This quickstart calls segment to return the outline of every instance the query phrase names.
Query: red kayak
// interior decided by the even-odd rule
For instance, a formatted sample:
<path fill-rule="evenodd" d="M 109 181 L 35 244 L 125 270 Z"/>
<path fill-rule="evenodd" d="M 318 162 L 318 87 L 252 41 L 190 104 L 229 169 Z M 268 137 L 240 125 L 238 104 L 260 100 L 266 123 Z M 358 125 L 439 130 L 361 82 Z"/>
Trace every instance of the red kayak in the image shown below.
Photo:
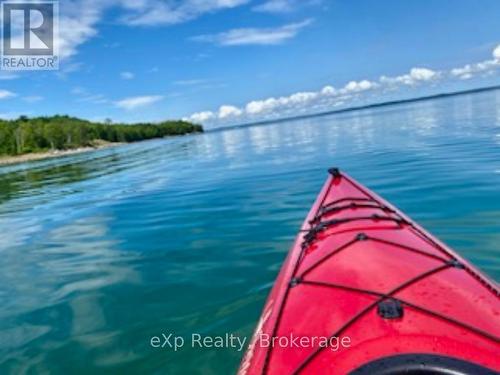
<path fill-rule="evenodd" d="M 271 292 L 251 342 L 240 366 L 239 374 L 371 374 L 395 375 L 400 374 L 498 374 L 500 369 L 500 292 L 497 285 L 464 259 L 433 237 L 390 204 L 334 167 L 327 181 L 308 215 Z"/>

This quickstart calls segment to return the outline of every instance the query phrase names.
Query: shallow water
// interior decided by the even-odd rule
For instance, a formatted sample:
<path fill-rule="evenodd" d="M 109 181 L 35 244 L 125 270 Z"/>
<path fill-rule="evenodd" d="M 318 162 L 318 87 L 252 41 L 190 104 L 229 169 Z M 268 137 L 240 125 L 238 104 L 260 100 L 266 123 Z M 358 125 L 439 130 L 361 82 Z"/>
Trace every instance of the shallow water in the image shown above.
<path fill-rule="evenodd" d="M 56 159 L 0 168 L 0 373 L 66 374 L 105 373 L 231 374 L 237 368 L 241 353 L 233 349 L 205 349 L 185 347 L 176 352 L 150 347 L 151 336 L 169 332 L 187 337 L 193 333 L 219 335 L 233 332 L 241 337 L 251 334 L 267 294 L 300 225 L 325 180 L 327 167 L 338 166 L 403 210 L 408 215 L 498 281 L 500 277 L 500 90 L 483 93 L 252 127 L 147 142 Z"/>

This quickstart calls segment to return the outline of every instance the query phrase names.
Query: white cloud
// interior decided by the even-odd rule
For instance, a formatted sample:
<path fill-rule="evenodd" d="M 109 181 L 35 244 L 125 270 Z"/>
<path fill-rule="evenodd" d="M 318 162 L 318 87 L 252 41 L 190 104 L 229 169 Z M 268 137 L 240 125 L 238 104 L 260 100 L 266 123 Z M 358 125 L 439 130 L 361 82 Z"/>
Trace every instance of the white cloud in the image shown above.
<path fill-rule="evenodd" d="M 289 12 L 293 10 L 293 6 L 292 1 L 288 0 L 269 0 L 253 8 L 254 11 L 262 12 L 275 13 L 282 13 Z"/>
<path fill-rule="evenodd" d="M 164 96 L 156 95 L 150 96 L 139 96 L 126 98 L 115 102 L 115 105 L 119 108 L 127 110 L 134 110 L 140 108 L 145 107 L 158 102 L 162 100 Z"/>
<path fill-rule="evenodd" d="M 469 64 L 468 64 L 461 68 L 455 68 L 451 70 L 451 75 L 457 77 L 461 79 L 469 79 L 473 77 L 474 70 L 475 70 L 473 66 Z"/>
<path fill-rule="evenodd" d="M 466 79 L 470 79 L 480 74 L 488 74 L 496 69 L 500 68 L 500 60 L 492 59 L 493 60 L 488 60 L 481 62 L 473 64 L 467 64 L 460 68 L 455 68 L 450 71 L 451 76 L 461 79 L 465 80 Z"/>
<path fill-rule="evenodd" d="M 438 74 L 432 70 L 425 68 L 412 68 L 410 72 L 410 76 L 413 80 L 418 81 L 428 81 L 436 78 Z"/>
<path fill-rule="evenodd" d="M 245 107 L 245 114 L 250 115 L 268 114 L 274 111 L 286 111 L 301 107 L 305 107 L 319 100 L 323 97 L 325 98 L 334 95 L 337 91 L 331 86 L 327 86 L 318 92 L 301 92 L 295 93 L 289 96 L 276 98 L 272 97 L 264 100 L 257 100 L 249 102 Z"/>
<path fill-rule="evenodd" d="M 223 120 L 241 116 L 245 112 L 237 107 L 230 105 L 222 105 L 219 109 L 217 113 L 210 111 L 204 111 L 192 114 L 188 117 L 182 118 L 187 121 L 191 121 L 197 123 L 203 123 L 212 120 Z"/>
<path fill-rule="evenodd" d="M 233 29 L 222 33 L 214 34 L 200 35 L 190 39 L 194 41 L 213 43 L 220 46 L 260 45 L 277 45 L 295 37 L 301 30 L 312 23 L 312 19 L 308 19 L 301 22 L 289 24 L 275 28 L 245 28 Z"/>
<path fill-rule="evenodd" d="M 239 116 L 244 112 L 238 108 L 234 106 L 228 105 L 224 105 L 219 108 L 218 117 L 221 119 L 225 119 L 229 117 L 235 117 Z"/>
<path fill-rule="evenodd" d="M 16 96 L 18 95 L 8 90 L 0 89 L 0 100 L 2 99 L 6 99 L 11 98 Z"/>
<path fill-rule="evenodd" d="M 184 120 L 189 121 L 196 123 L 203 123 L 207 121 L 211 120 L 215 118 L 215 114 L 213 112 L 209 111 L 204 111 L 202 112 L 195 113 L 190 116 L 191 117 L 185 118 L 184 119 Z"/>
<path fill-rule="evenodd" d="M 370 90 L 376 87 L 377 85 L 376 83 L 366 80 L 362 80 L 358 82 L 356 81 L 351 81 L 344 86 L 345 87 L 340 90 L 340 93 L 346 95 L 344 94 L 359 93 L 365 91 Z"/>
<path fill-rule="evenodd" d="M 242 109 L 229 105 L 222 105 L 217 113 L 208 111 L 196 113 L 187 118 L 197 122 L 210 124 L 219 121 L 223 123 L 238 121 L 255 121 L 331 110 L 343 106 L 352 106 L 355 102 L 366 103 L 368 98 L 367 93 L 388 89 L 397 90 L 402 87 L 417 87 L 424 84 L 432 84 L 446 78 L 471 78 L 478 73 L 489 74 L 500 67 L 500 60 L 498 56 L 500 52 L 500 44 L 492 52 L 494 59 L 487 60 L 446 71 L 436 71 L 428 68 L 418 67 L 411 68 L 408 73 L 397 76 L 381 76 L 378 81 L 366 80 L 350 81 L 338 90 L 329 84 L 317 91 L 298 92 L 288 96 L 272 97 L 266 99 L 249 101 Z"/>
<path fill-rule="evenodd" d="M 256 12 L 277 13 L 288 13 L 297 10 L 302 7 L 306 6 L 317 5 L 321 3 L 321 0 L 267 0 L 256 6 L 251 9 Z"/>
<path fill-rule="evenodd" d="M 337 91 L 336 92 L 335 88 L 329 85 L 326 85 L 321 91 L 322 94 L 325 95 L 335 95 Z"/>
<path fill-rule="evenodd" d="M 492 54 L 493 59 L 486 60 L 481 62 L 469 64 L 464 65 L 463 67 L 455 68 L 450 71 L 450 75 L 455 78 L 464 79 L 462 80 L 470 79 L 478 75 L 487 75 L 500 68 L 500 44 L 493 49 Z"/>
<path fill-rule="evenodd" d="M 494 49 L 493 53 L 493 57 L 497 60 L 500 60 L 500 44 Z"/>
<path fill-rule="evenodd" d="M 414 85 L 420 83 L 434 80 L 440 77 L 440 73 L 427 68 L 420 68 L 416 67 L 411 69 L 409 73 L 399 76 L 394 77 L 380 76 L 380 82 L 384 84 L 393 85 L 397 85 L 401 84 L 406 85 Z"/>
<path fill-rule="evenodd" d="M 129 26 L 146 26 L 171 25 L 189 21 L 206 14 L 233 8 L 247 4 L 251 0 L 186 0 L 182 1 L 172 0 L 68 0 L 60 3 L 59 36 L 55 41 L 55 45 L 58 49 L 61 60 L 61 69 L 67 74 L 76 70 L 64 70 L 68 64 L 68 60 L 77 55 L 79 46 L 98 35 L 98 26 L 105 12 L 113 8 L 118 10 L 120 20 Z M 289 25 L 281 30 L 274 30 L 277 34 L 279 31 L 282 35 L 267 36 L 277 43 L 279 39 L 284 40 L 294 36 L 299 31 L 294 29 L 294 25 Z M 0 74 L 0 80 L 17 78 L 16 75 Z"/>
<path fill-rule="evenodd" d="M 121 72 L 120 75 L 121 79 L 126 80 L 131 80 L 135 78 L 135 77 L 134 73 L 126 71 L 125 72 Z"/>
<path fill-rule="evenodd" d="M 311 101 L 315 99 L 318 95 L 318 93 L 312 92 L 299 92 L 294 94 L 289 97 L 289 101 L 293 104 L 306 103 Z"/>
<path fill-rule="evenodd" d="M 97 104 L 105 104 L 109 102 L 109 100 L 102 94 L 87 94 L 78 99 L 78 102 L 88 103 Z"/>
<path fill-rule="evenodd" d="M 208 111 L 196 113 L 185 119 L 200 123 L 210 122 L 215 120 L 226 121 L 234 120 L 236 118 L 244 118 L 248 120 L 255 119 L 258 117 L 271 118 L 278 117 L 282 115 L 293 115 L 299 112 L 307 112 L 312 108 L 320 110 L 324 110 L 343 104 L 343 100 L 350 95 L 366 91 L 371 90 L 377 87 L 377 83 L 366 80 L 362 80 L 358 82 L 352 81 L 345 85 L 342 89 L 338 90 L 332 86 L 328 85 L 317 91 L 296 92 L 290 95 L 276 98 L 272 97 L 262 100 L 253 100 L 246 104 L 243 109 L 230 105 L 224 105 L 220 107 L 219 111 L 215 113 Z"/>
<path fill-rule="evenodd" d="M 268 112 L 274 110 L 279 104 L 279 100 L 278 100 L 274 98 L 269 98 L 269 99 L 257 101 L 252 101 L 247 104 L 245 108 L 246 112 L 247 113 L 251 115 L 259 114 L 264 112 Z"/>
<path fill-rule="evenodd" d="M 127 0 L 122 0 L 122 4 L 130 11 L 121 20 L 128 25 L 138 26 L 172 25 L 192 20 L 204 14 L 226 9 L 234 8 L 248 3 L 251 0 L 186 0 L 182 1 L 166 0 L 141 0 L 137 1 Z"/>
<path fill-rule="evenodd" d="M 247 3 L 251 0 L 186 0 L 182 1 L 174 0 L 66 0 L 60 4 L 59 28 L 59 36 L 54 43 L 59 52 L 59 56 L 63 63 L 60 68 L 64 68 L 64 61 L 77 55 L 78 49 L 81 45 L 98 35 L 98 26 L 105 13 L 111 9 L 116 9 L 120 20 L 128 26 L 146 26 L 169 25 L 177 24 L 195 19 L 204 14 L 237 7 Z M 19 35 L 13 38 L 20 38 L 23 36 Z"/>
<path fill-rule="evenodd" d="M 89 103 L 96 104 L 104 104 L 109 103 L 109 100 L 102 94 L 96 94 L 88 92 L 89 91 L 84 88 L 80 87 L 76 87 L 71 90 L 71 94 L 76 96 L 78 97 L 77 102 Z"/>
<path fill-rule="evenodd" d="M 98 4 L 88 0 L 86 1 L 75 1 L 61 4 L 61 10 L 59 20 L 59 36 L 55 41 L 55 45 L 58 49 L 60 58 L 64 60 L 76 55 L 78 47 L 85 42 L 98 34 L 96 26 L 102 15 L 102 9 Z"/>
<path fill-rule="evenodd" d="M 97 35 L 96 25 L 102 17 L 103 9 L 111 5 L 115 1 L 107 0 L 101 3 L 93 0 L 70 0 L 61 4 L 58 21 L 58 25 L 59 31 L 54 41 L 54 46 L 61 60 L 65 60 L 73 56 L 77 53 L 77 48 L 86 41 Z M 25 37 L 19 33 L 13 36 L 14 41 Z M 21 27 L 16 30 L 22 30 L 23 27 Z"/>

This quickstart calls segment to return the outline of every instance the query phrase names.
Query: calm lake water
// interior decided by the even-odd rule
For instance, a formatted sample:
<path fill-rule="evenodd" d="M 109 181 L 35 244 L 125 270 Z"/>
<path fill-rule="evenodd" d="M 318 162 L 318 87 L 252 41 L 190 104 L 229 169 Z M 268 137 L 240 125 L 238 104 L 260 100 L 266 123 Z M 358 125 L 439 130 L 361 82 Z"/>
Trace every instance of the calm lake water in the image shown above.
<path fill-rule="evenodd" d="M 300 225 L 325 180 L 327 167 L 338 166 L 389 200 L 496 280 L 500 277 L 500 91 L 386 107 L 307 119 L 147 142 L 52 160 L 0 168 L 0 374 L 125 374 L 230 374 L 236 370 L 242 353 L 231 349 L 204 349 L 185 347 L 176 352 L 150 347 L 150 336 L 172 333 L 188 337 L 193 333 L 216 335 L 234 333 L 240 336 L 251 335 L 267 294 Z"/>

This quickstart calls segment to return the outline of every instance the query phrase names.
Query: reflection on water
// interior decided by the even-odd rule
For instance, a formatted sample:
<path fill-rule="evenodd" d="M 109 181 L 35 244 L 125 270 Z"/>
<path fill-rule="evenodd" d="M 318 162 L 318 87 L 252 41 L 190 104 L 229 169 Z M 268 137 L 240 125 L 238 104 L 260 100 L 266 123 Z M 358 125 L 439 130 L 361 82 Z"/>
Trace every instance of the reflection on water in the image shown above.
<path fill-rule="evenodd" d="M 33 191 L 48 185 L 54 184 L 63 185 L 84 180 L 89 173 L 84 163 L 77 164 L 57 165 L 49 169 L 39 169 L 27 170 L 23 173 L 13 173 L 2 175 L 0 182 L 0 190 L 2 194 L 0 196 L 0 205 L 4 201 L 16 198 L 28 191 L 31 196 Z"/>
<path fill-rule="evenodd" d="M 0 373 L 128 373 L 217 374 L 234 372 L 241 354 L 229 349 L 217 350 L 186 348 L 176 353 L 149 348 L 149 338 L 167 331 L 187 336 L 192 333 L 249 335 L 294 235 L 324 181 L 327 167 L 338 165 L 365 184 L 374 189 L 496 279 L 500 279 L 499 235 L 500 231 L 500 90 L 487 93 L 402 105 L 148 142 L 56 159 L 0 168 Z"/>

